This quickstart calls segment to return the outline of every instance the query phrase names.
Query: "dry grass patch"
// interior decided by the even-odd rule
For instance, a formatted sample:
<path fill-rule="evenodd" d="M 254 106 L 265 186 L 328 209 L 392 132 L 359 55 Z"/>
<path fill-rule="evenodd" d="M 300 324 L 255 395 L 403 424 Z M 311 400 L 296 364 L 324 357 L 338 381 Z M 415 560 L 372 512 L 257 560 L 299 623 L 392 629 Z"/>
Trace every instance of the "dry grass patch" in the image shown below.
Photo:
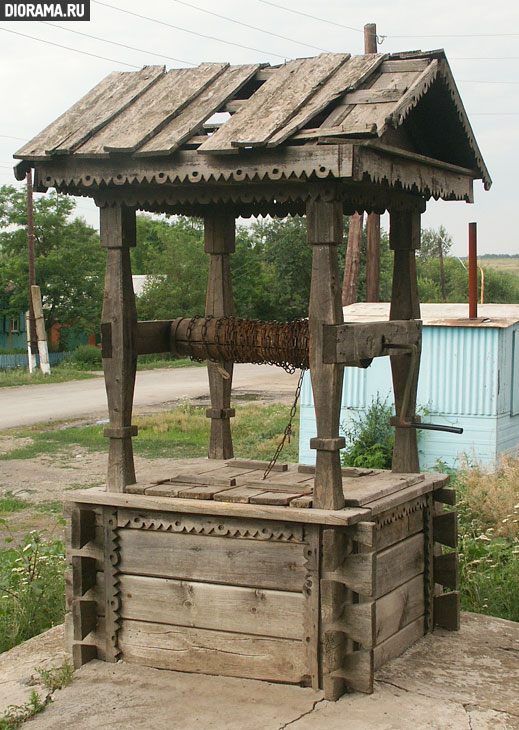
<path fill-rule="evenodd" d="M 495 536 L 502 536 L 510 539 L 519 538 L 519 459 L 517 455 L 513 456 L 505 455 L 500 458 L 494 470 L 477 465 L 469 467 L 466 463 L 458 474 L 457 483 L 460 495 L 462 507 L 477 519 L 484 530 L 491 529 Z"/>

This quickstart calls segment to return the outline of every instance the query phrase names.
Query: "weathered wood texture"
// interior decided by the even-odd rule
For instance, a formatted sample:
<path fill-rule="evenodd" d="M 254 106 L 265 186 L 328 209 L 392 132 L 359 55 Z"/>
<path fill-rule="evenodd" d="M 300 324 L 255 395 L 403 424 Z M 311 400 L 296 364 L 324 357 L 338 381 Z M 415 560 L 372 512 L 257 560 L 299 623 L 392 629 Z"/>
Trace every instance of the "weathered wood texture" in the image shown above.
<path fill-rule="evenodd" d="M 131 424 L 137 357 L 136 341 L 137 317 L 131 270 L 130 248 L 136 245 L 136 233 L 135 210 L 121 206 L 114 208 L 101 208 L 100 213 L 100 244 L 107 249 L 106 275 L 101 326 L 102 338 L 102 353 L 109 412 L 110 426 L 104 433 L 110 438 L 107 485 L 108 491 L 123 492 L 126 485 L 136 483 L 131 437 L 138 431 Z"/>
<path fill-rule="evenodd" d="M 90 157 L 107 156 L 110 152 L 129 153 L 136 150 L 163 129 L 171 119 L 182 111 L 220 75 L 226 70 L 226 64 L 217 64 L 205 63 L 195 68 L 171 70 L 162 76 L 151 89 L 140 97 L 129 107 L 118 115 L 106 126 L 78 149 L 77 154 Z"/>
<path fill-rule="evenodd" d="M 366 302 L 379 302 L 380 274 L 380 216 L 375 213 L 369 213 L 367 221 L 367 241 L 366 264 Z"/>
<path fill-rule="evenodd" d="M 104 536 L 102 530 L 98 530 L 96 510 L 73 505 L 69 511 L 69 521 L 67 527 L 67 560 L 71 568 L 67 574 L 66 608 L 68 612 L 66 620 L 66 639 L 68 651 L 72 652 L 74 667 L 78 668 L 94 658 L 105 659 L 104 580 L 99 578 L 104 568 Z"/>
<path fill-rule="evenodd" d="M 388 355 L 388 345 L 403 345 L 420 344 L 421 338 L 421 322 L 414 320 L 389 321 L 391 322 L 347 323 L 336 325 L 325 325 L 323 329 L 323 356 L 324 362 L 355 363 L 381 356 Z"/>
<path fill-rule="evenodd" d="M 270 588 L 275 590 L 302 591 L 305 577 L 303 546 L 263 541 L 251 541 L 246 544 L 239 540 L 229 540 L 218 537 L 201 537 L 189 535 L 122 529 L 120 533 L 121 561 L 119 565 L 121 573 L 187 580 L 211 581 L 226 584 L 257 588 Z"/>
<path fill-rule="evenodd" d="M 198 152 L 232 152 L 238 147 L 252 147 L 266 144 L 278 130 L 294 117 L 336 70 L 348 60 L 348 55 L 324 53 L 314 58 L 290 61 L 279 68 L 252 97 L 249 102 L 199 148 Z M 330 95 L 332 99 L 337 91 L 333 90 Z"/>
<path fill-rule="evenodd" d="M 234 315 L 234 306 L 231 274 L 230 255 L 235 249 L 235 224 L 234 215 L 216 212 L 205 218 L 204 225 L 205 250 L 210 256 L 210 260 L 205 314 L 216 317 L 228 317 Z M 216 363 L 207 361 L 211 401 L 211 408 L 207 415 L 211 417 L 211 429 L 208 455 L 210 459 L 230 459 L 233 455 L 230 418 L 234 413 L 231 409 L 231 397 L 233 366 L 232 361 L 220 361 Z M 223 376 L 224 371 L 228 377 Z"/>
<path fill-rule="evenodd" d="M 348 238 L 343 279 L 342 292 L 341 299 L 343 307 L 355 303 L 357 296 L 357 290 L 363 228 L 363 224 L 364 218 L 363 213 L 356 213 L 350 216 Z"/>
<path fill-rule="evenodd" d="M 390 246 L 394 253 L 394 263 L 390 319 L 420 319 L 420 312 L 415 257 L 415 251 L 420 245 L 420 216 L 418 212 L 400 213 L 392 212 L 390 218 Z M 415 416 L 419 363 L 421 345 L 415 346 L 416 368 L 412 373 L 412 357 L 410 353 L 391 355 L 391 364 L 396 413 L 398 418 L 405 420 L 413 420 Z M 417 442 L 417 435 L 415 429 L 397 427 L 395 431 L 395 442 L 393 454 L 393 471 L 398 472 L 419 472 L 419 464 Z M 406 412 L 402 412 L 407 385 L 409 395 Z"/>
<path fill-rule="evenodd" d="M 184 627 L 175 627 L 170 625 L 139 621 L 123 620 L 122 625 L 120 643 L 123 659 L 128 662 L 171 670 L 277 681 L 297 684 L 303 682 L 307 673 L 304 643 L 300 641 Z"/>
<path fill-rule="evenodd" d="M 223 106 L 248 81 L 253 77 L 259 68 L 259 64 L 229 67 L 220 75 L 215 77 L 210 85 L 178 114 L 157 134 L 145 144 L 140 147 L 136 153 L 136 157 L 155 155 L 166 155 L 171 154 L 177 149 L 199 129 L 201 125 Z"/>
<path fill-rule="evenodd" d="M 298 113 L 287 121 L 284 126 L 269 139 L 267 147 L 275 146 L 286 140 L 327 107 L 328 107 L 347 90 L 355 88 L 379 66 L 383 59 L 382 55 L 368 56 L 364 55 L 352 58 L 338 68 L 329 80 L 321 86 Z M 363 92 L 349 92 L 347 96 L 354 94 Z"/>
<path fill-rule="evenodd" d="M 323 326 L 343 323 L 337 252 L 337 246 L 342 240 L 342 202 L 314 201 L 307 206 L 307 239 L 313 248 L 312 274 L 309 309 L 309 330 L 310 334 L 309 349 L 310 368 L 316 415 L 317 437 L 311 446 L 317 449 L 314 491 L 314 503 L 317 508 L 340 509 L 344 506 L 339 448 L 344 447 L 344 438 L 339 438 L 340 408 L 343 378 L 343 365 L 323 363 Z"/>
<path fill-rule="evenodd" d="M 225 585 L 195 581 L 163 579 L 141 576 L 123 575 L 120 582 L 122 618 L 213 630 L 292 639 L 303 641 L 304 600 L 302 593 Z"/>
<path fill-rule="evenodd" d="M 94 134 L 132 104 L 160 78 L 164 75 L 164 66 L 149 66 L 136 73 L 113 72 L 66 112 L 18 151 L 18 155 L 45 158 L 47 153 L 70 153 L 75 151 L 79 145 Z"/>

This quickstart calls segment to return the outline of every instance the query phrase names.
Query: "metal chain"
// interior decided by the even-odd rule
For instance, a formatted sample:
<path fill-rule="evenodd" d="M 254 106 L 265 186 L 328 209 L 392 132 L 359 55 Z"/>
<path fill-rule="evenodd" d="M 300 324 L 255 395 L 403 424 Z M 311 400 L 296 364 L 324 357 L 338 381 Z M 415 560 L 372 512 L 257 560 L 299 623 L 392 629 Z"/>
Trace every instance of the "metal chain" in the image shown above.
<path fill-rule="evenodd" d="M 289 414 L 289 420 L 285 428 L 283 436 L 279 444 L 278 445 L 275 453 L 268 465 L 263 476 L 263 480 L 265 480 L 272 470 L 278 459 L 284 447 L 286 440 L 289 444 L 292 434 L 292 423 L 297 411 L 297 405 L 301 392 L 304 374 L 305 370 L 302 368 L 296 388 L 294 401 Z"/>
<path fill-rule="evenodd" d="M 212 317 L 206 317 L 202 322 L 202 343 L 196 343 L 203 353 L 192 354 L 191 359 L 199 361 L 216 358 L 209 357 L 208 345 L 215 346 L 221 361 L 231 361 L 237 363 L 258 363 L 276 365 L 281 367 L 291 374 L 299 368 L 307 369 L 309 365 L 308 358 L 308 342 L 309 336 L 307 319 L 284 323 L 242 319 L 230 317 L 221 317 L 216 320 L 215 336 L 216 342 L 206 342 L 207 326 Z M 194 323 L 202 318 L 191 318 L 187 332 L 187 339 L 190 340 Z"/>

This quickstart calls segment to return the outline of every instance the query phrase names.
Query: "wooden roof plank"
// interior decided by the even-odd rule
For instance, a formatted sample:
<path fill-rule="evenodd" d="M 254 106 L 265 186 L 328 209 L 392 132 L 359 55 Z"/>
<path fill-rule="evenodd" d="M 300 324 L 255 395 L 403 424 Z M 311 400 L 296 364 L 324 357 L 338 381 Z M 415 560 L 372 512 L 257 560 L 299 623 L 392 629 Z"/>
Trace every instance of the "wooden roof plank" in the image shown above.
<path fill-rule="evenodd" d="M 221 74 L 228 68 L 228 64 L 220 63 L 204 63 L 195 68 L 171 70 L 163 76 L 149 92 L 143 95 L 132 105 L 77 150 L 77 156 L 106 156 L 111 152 L 132 153 L 154 136 L 201 93 Z"/>
<path fill-rule="evenodd" d="M 399 126 L 407 115 L 407 112 L 416 105 L 417 99 L 421 98 L 437 75 L 439 70 L 439 65 L 437 60 L 433 59 L 409 87 L 407 91 L 401 98 L 392 110 L 390 116 L 394 127 Z"/>
<path fill-rule="evenodd" d="M 355 89 L 371 75 L 387 56 L 383 54 L 366 54 L 350 59 L 337 69 L 330 78 L 310 99 L 306 104 L 285 126 L 272 136 L 268 142 L 267 146 L 272 147 L 281 143 L 299 130 L 314 117 L 322 111 L 331 103 L 347 91 Z"/>
<path fill-rule="evenodd" d="M 326 53 L 314 58 L 293 60 L 280 67 L 250 99 L 248 103 L 239 111 L 206 142 L 197 151 L 201 153 L 219 153 L 232 152 L 234 148 L 244 146 L 251 147 L 265 145 L 270 138 L 293 117 L 330 77 L 336 70 L 350 58 L 349 54 L 332 54 Z"/>
<path fill-rule="evenodd" d="M 129 107 L 161 77 L 165 74 L 164 66 L 148 66 L 137 72 L 112 72 L 68 110 L 20 149 L 15 156 L 25 158 L 44 157 L 57 151 L 62 154 L 71 153 L 89 136 L 99 130 L 125 109 Z"/>
<path fill-rule="evenodd" d="M 216 78 L 206 90 L 192 101 L 179 115 L 175 117 L 157 134 L 135 152 L 135 156 L 166 155 L 171 154 L 186 141 L 191 138 L 201 125 L 238 92 L 241 87 L 251 79 L 260 68 L 260 64 L 231 66 L 221 75 Z"/>
<path fill-rule="evenodd" d="M 392 101 L 369 103 L 360 103 L 356 104 L 342 122 L 340 126 L 345 135 L 355 134 L 362 135 L 368 128 L 370 134 L 377 133 L 379 137 L 386 128 L 386 119 L 401 101 Z M 381 74 L 370 88 L 371 92 L 396 88 L 402 90 L 410 88 L 422 73 L 418 71 L 408 71 L 400 72 L 388 71 Z M 405 96 L 404 92 L 401 98 Z"/>

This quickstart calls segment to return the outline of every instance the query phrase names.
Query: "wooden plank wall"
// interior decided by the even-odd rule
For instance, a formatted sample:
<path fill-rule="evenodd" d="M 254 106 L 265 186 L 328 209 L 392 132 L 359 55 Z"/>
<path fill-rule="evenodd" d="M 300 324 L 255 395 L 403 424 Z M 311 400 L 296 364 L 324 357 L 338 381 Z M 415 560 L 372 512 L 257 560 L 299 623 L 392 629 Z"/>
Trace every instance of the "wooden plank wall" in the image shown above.
<path fill-rule="evenodd" d="M 318 684 L 317 645 L 310 630 L 318 617 L 318 581 L 316 577 L 316 556 L 306 543 L 302 525 L 284 526 L 251 520 L 220 519 L 219 536 L 214 536 L 214 526 L 202 517 L 170 515 L 178 531 L 178 523 L 185 520 L 185 532 L 168 531 L 165 520 L 135 520 L 127 509 L 120 513 L 118 535 L 120 549 L 119 576 L 120 613 L 119 649 L 124 660 L 165 669 L 306 684 Z"/>
<path fill-rule="evenodd" d="M 373 692 L 374 671 L 404 651 L 424 634 L 426 615 L 426 563 L 428 555 L 424 529 L 427 499 L 423 496 L 380 513 L 372 522 L 361 523 L 345 530 L 325 530 L 323 542 L 322 596 L 322 665 L 323 685 L 327 699 L 335 700 L 344 692 L 344 685 L 352 691 Z M 329 531 L 333 536 L 325 538 Z"/>

